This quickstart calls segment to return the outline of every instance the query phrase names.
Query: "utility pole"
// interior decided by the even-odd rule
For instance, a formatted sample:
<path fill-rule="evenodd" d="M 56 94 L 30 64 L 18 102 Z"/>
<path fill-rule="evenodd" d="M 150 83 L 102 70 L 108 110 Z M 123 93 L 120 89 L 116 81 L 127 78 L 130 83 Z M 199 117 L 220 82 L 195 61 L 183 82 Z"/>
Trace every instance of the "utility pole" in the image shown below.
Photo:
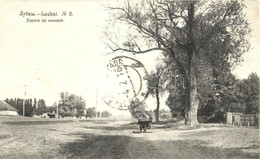
<path fill-rule="evenodd" d="M 27 87 L 26 83 L 24 86 L 25 90 L 23 104 L 23 118 L 25 115 L 25 107 L 26 93 L 26 85 Z"/>
<path fill-rule="evenodd" d="M 96 101 L 95 105 L 96 109 L 95 122 L 97 122 L 97 110 L 98 96 L 98 88 L 96 88 Z"/>
<path fill-rule="evenodd" d="M 59 118 L 58 108 L 59 106 L 59 100 L 57 103 L 56 114 L 57 114 L 57 118 Z"/>

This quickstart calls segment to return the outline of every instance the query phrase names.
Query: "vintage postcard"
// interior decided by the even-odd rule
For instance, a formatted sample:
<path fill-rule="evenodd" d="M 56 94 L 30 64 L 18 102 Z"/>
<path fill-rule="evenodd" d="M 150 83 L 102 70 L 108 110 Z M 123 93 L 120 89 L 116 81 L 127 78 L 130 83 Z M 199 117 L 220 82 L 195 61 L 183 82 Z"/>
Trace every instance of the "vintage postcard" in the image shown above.
<path fill-rule="evenodd" d="M 214 159 L 233 158 L 260 158 L 259 123 L 260 30 L 259 7 L 259 0 L 88 0 L 0 0 L 0 145 L 0 159 L 76 158 L 103 159 L 146 159 L 150 158 L 167 159 L 210 158 Z"/>

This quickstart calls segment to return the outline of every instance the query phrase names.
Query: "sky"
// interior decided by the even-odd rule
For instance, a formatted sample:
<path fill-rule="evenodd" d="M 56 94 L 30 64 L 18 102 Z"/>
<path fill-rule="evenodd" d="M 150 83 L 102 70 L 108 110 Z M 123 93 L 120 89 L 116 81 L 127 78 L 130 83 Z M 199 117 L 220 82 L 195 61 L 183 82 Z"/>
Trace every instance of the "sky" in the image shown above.
<path fill-rule="evenodd" d="M 107 83 L 105 77 L 107 73 L 106 66 L 111 58 L 117 54 L 106 56 L 107 49 L 104 42 L 103 32 L 106 25 L 108 16 L 107 10 L 101 5 L 108 2 L 114 4 L 114 0 L 106 1 L 89 0 L 81 1 L 37 1 L 24 1 L 18 0 L 14 1 L 0 0 L 0 76 L 0 100 L 17 97 L 22 98 L 44 98 L 49 106 L 58 101 L 60 92 L 66 91 L 83 97 L 86 101 L 87 107 L 98 105 L 98 109 L 103 110 L 112 109 L 102 101 L 102 90 Z M 246 78 L 250 72 L 257 72 L 260 76 L 259 63 L 260 58 L 259 47 L 260 38 L 259 25 L 259 3 L 255 0 L 246 0 L 248 19 L 251 24 L 252 30 L 252 36 L 250 40 L 252 47 L 244 56 L 244 62 L 234 70 L 234 74 L 239 78 Z M 57 18 L 62 18 L 64 22 L 34 23 L 26 22 L 28 17 L 19 16 L 21 11 L 38 13 L 45 12 L 57 12 L 59 15 Z M 150 55 L 146 56 L 133 56 L 143 63 L 148 70 L 154 67 L 155 57 Z M 60 14 L 66 10 L 67 16 L 62 17 Z M 70 11 L 74 16 L 68 16 Z"/>
<path fill-rule="evenodd" d="M 259 27 L 260 25 L 259 12 L 260 14 L 259 5 L 259 1 L 257 0 L 245 0 L 245 4 L 247 5 L 246 12 L 247 17 L 250 24 L 251 29 L 252 29 L 250 41 L 251 46 L 250 50 L 246 53 L 245 53 L 243 57 L 244 61 L 238 66 L 237 65 L 233 71 L 233 72 L 238 78 L 242 79 L 247 78 L 250 73 L 254 72 L 258 74 L 259 77 L 260 73 L 260 62 L 259 64 L 260 56 L 260 31 Z"/>

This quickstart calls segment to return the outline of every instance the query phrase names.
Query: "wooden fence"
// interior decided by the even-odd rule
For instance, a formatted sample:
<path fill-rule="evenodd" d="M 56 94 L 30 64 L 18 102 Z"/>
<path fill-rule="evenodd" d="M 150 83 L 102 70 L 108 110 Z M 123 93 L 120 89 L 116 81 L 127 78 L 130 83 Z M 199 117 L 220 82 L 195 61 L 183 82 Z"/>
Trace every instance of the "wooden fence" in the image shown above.
<path fill-rule="evenodd" d="M 237 125 L 242 126 L 255 126 L 259 127 L 259 114 L 249 114 L 235 113 L 227 112 L 226 116 L 227 118 L 227 124 Z"/>

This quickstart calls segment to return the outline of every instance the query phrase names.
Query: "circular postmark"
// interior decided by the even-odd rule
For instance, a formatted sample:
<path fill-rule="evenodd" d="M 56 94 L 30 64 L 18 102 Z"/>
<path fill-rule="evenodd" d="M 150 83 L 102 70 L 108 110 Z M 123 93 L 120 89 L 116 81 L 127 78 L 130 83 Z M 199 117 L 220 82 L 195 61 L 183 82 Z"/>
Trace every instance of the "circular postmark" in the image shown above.
<path fill-rule="evenodd" d="M 119 56 L 112 58 L 107 65 L 108 72 L 109 72 L 107 76 L 106 77 L 106 83 L 108 86 L 102 98 L 105 103 L 110 106 L 114 108 L 122 110 L 125 110 L 130 109 L 129 108 L 131 101 L 138 99 L 141 103 L 146 98 L 148 93 L 147 84 L 147 77 L 148 75 L 146 70 L 143 64 L 139 61 L 133 58 L 125 56 Z"/>

